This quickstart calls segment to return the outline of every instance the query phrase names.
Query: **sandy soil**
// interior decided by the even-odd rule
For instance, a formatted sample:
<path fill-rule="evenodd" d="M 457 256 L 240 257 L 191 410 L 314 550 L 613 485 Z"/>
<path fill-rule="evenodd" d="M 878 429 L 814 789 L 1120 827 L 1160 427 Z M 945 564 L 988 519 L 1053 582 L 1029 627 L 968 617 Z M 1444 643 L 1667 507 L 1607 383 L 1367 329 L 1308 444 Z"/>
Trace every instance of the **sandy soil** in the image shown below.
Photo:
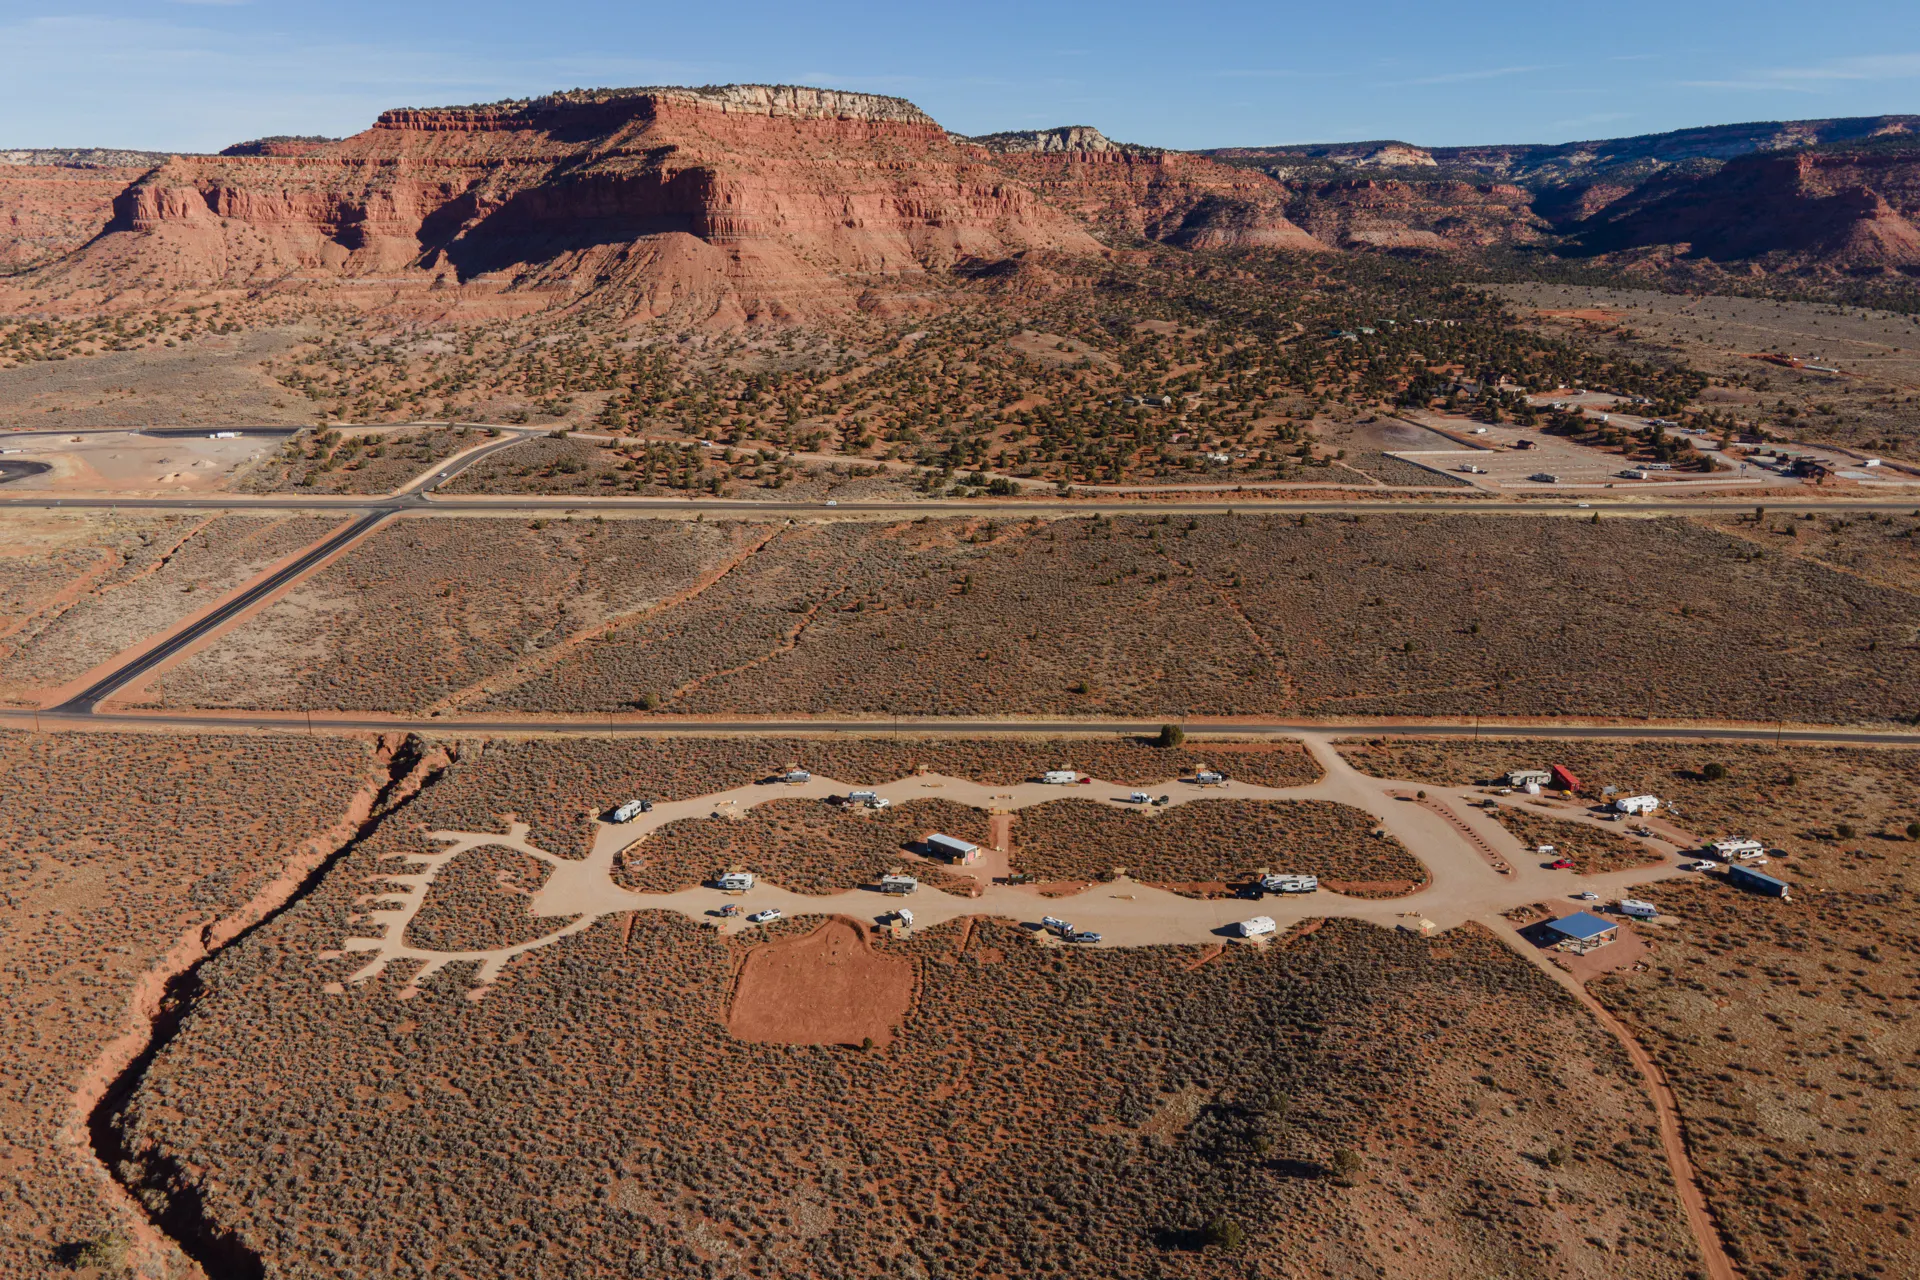
<path fill-rule="evenodd" d="M 914 968 L 900 957 L 875 953 L 867 927 L 855 920 L 835 917 L 806 934 L 763 944 L 749 952 L 738 976 L 728 1016 L 728 1031 L 737 1039 L 762 1043 L 859 1045 L 869 1039 L 876 1048 L 887 1045 L 907 1011 L 914 984 Z"/>

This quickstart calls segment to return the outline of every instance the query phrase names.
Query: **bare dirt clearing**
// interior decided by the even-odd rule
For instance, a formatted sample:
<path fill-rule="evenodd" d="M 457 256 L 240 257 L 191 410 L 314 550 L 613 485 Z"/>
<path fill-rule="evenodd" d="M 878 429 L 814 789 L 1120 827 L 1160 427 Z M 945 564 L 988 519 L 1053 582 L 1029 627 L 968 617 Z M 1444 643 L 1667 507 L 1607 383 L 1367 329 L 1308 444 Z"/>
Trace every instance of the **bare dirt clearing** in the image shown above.
<path fill-rule="evenodd" d="M 866 925 L 833 917 L 806 934 L 754 946 L 743 959 L 728 1011 L 727 1030 L 737 1040 L 758 1043 L 887 1047 L 908 1011 L 914 985 L 914 966 L 903 957 L 875 951 Z"/>

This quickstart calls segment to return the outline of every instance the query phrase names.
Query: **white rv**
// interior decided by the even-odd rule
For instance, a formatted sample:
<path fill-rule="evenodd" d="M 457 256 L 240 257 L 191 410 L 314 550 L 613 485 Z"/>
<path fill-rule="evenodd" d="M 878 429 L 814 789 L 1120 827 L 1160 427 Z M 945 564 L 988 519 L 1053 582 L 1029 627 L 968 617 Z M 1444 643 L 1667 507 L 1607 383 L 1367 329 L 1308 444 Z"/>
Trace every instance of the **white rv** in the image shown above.
<path fill-rule="evenodd" d="M 903 895 L 915 893 L 919 884 L 915 877 L 900 873 L 889 873 L 880 879 L 880 888 L 883 893 Z"/>
<path fill-rule="evenodd" d="M 1318 886 L 1317 876 L 1301 874 L 1270 874 L 1261 878 L 1260 887 L 1264 893 L 1289 894 L 1317 892 Z"/>
<path fill-rule="evenodd" d="M 1659 797 L 1651 795 L 1639 795 L 1618 798 L 1614 802 L 1614 810 L 1627 815 L 1645 815 L 1654 812 L 1660 805 Z"/>
<path fill-rule="evenodd" d="M 632 820 L 640 814 L 651 809 L 651 803 L 645 800 L 635 799 L 623 804 L 613 811 L 611 818 L 613 822 L 623 824 Z"/>
<path fill-rule="evenodd" d="M 1240 922 L 1236 925 L 1239 935 L 1244 938 L 1250 938 L 1275 933 L 1276 923 L 1271 917 L 1257 916 Z"/>
<path fill-rule="evenodd" d="M 715 883 L 718 889 L 728 892 L 744 892 L 752 890 L 756 882 L 755 876 L 751 872 L 729 871 L 717 876 Z"/>
<path fill-rule="evenodd" d="M 1041 780 L 1044 784 L 1057 785 L 1073 785 L 1079 783 L 1080 775 L 1074 770 L 1050 770 L 1043 773 Z"/>
<path fill-rule="evenodd" d="M 1736 860 L 1751 860 L 1764 854 L 1765 846 L 1760 841 L 1749 839 L 1722 838 L 1707 845 L 1706 851 L 1722 862 L 1730 863 Z"/>

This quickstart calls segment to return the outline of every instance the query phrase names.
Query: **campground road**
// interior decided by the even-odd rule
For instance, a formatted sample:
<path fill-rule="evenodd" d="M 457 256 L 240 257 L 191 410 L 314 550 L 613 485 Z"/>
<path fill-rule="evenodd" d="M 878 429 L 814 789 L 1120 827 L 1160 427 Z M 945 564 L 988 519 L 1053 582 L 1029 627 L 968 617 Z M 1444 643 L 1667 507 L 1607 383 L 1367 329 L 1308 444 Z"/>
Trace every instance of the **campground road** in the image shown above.
<path fill-rule="evenodd" d="M 106 696 L 89 690 L 52 710 L 0 710 L 0 726 L 17 728 L 163 731 L 185 733 L 249 731 L 355 734 L 392 732 L 543 737 L 685 736 L 691 734 L 786 737 L 818 734 L 964 736 L 1156 734 L 1162 722 L 1141 720 L 916 717 L 844 719 L 781 717 L 683 718 L 575 715 L 519 718 L 391 715 L 364 712 L 252 711 L 98 712 L 92 707 Z M 1188 734 L 1307 739 L 1381 736 L 1420 737 L 1556 738 L 1565 740 L 1739 742 L 1770 744 L 1920 747 L 1920 730 L 1669 723 L 1506 722 L 1447 719 L 1353 722 L 1245 718 L 1184 719 Z M 167 656 L 162 655 L 112 686 L 117 688 Z"/>

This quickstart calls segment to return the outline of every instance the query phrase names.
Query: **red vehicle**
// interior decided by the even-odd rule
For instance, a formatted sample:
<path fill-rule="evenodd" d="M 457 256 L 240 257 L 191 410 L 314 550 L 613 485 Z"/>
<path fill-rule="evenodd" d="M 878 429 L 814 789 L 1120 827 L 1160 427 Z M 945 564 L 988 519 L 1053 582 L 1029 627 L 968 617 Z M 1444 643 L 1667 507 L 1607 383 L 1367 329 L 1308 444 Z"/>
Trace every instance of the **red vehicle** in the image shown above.
<path fill-rule="evenodd" d="M 1549 864 L 1551 869 L 1572 869 L 1574 865 L 1570 859 L 1562 857 Z"/>

